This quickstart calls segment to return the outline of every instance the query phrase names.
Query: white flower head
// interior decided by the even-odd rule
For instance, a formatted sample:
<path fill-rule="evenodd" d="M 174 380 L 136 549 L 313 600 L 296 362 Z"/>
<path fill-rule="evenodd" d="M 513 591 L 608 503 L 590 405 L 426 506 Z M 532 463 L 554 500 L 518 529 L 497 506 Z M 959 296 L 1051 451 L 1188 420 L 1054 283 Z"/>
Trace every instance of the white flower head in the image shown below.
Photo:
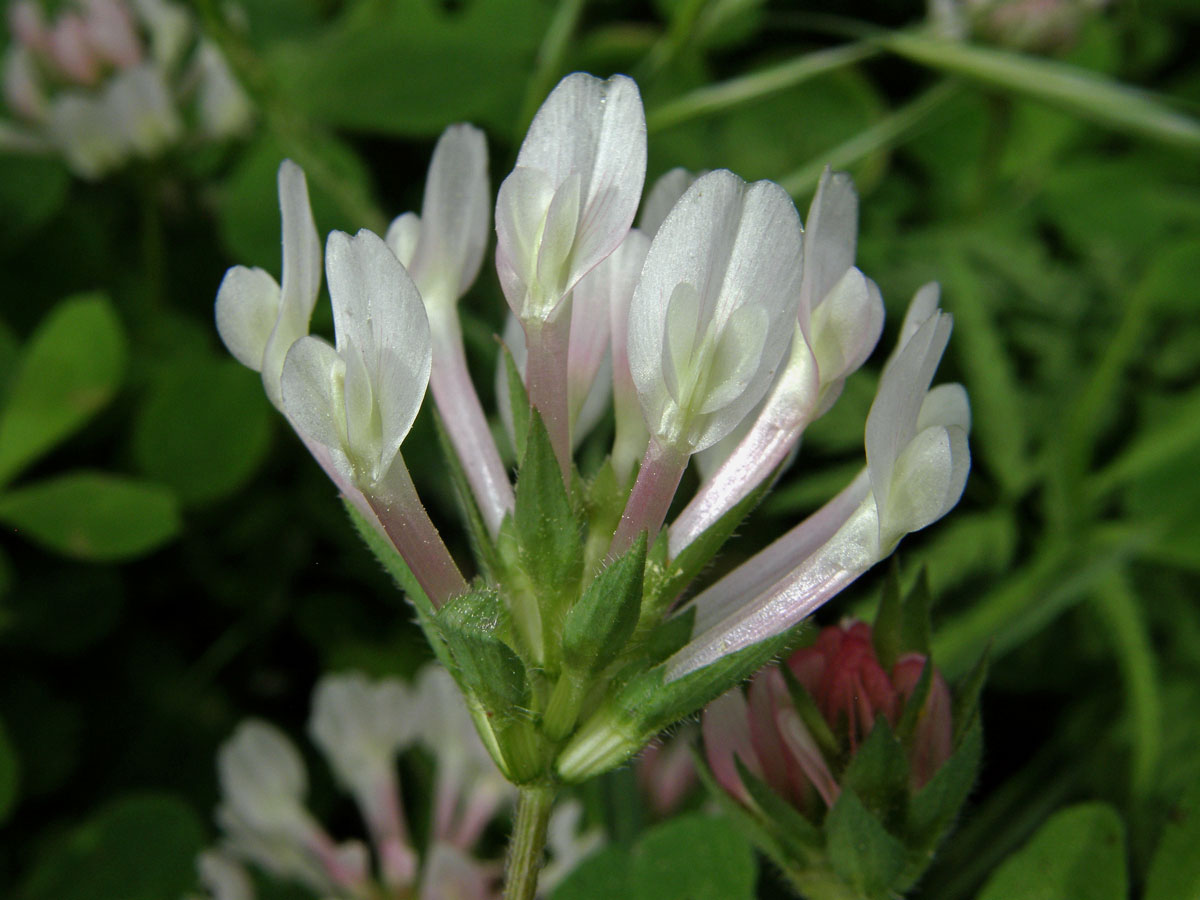
<path fill-rule="evenodd" d="M 334 316 L 336 347 L 309 335 L 295 342 L 286 357 L 281 382 L 284 410 L 297 429 L 309 439 L 328 448 L 338 471 L 364 490 L 379 483 L 391 467 L 421 405 L 431 372 L 430 326 L 419 293 L 408 274 L 382 239 L 365 229 L 353 237 L 341 232 L 332 232 L 327 243 L 326 266 Z"/>
<path fill-rule="evenodd" d="M 244 823 L 262 832 L 302 833 L 307 832 L 309 819 L 303 805 L 307 787 L 307 774 L 300 754 L 284 734 L 268 723 L 257 720 L 242 722 L 230 739 L 221 746 L 218 755 L 218 772 L 224 804 Z"/>
<path fill-rule="evenodd" d="M 604 80 L 576 72 L 563 79 L 539 109 L 522 144 L 514 170 L 500 186 L 496 205 L 497 269 L 509 305 L 521 320 L 549 320 L 579 279 L 617 248 L 631 225 L 640 199 L 646 168 L 646 129 L 642 102 L 635 82 L 623 75 Z"/>
<path fill-rule="evenodd" d="M 377 788 L 380 782 L 390 782 L 396 755 L 412 741 L 419 727 L 416 701 L 404 684 L 392 678 L 373 682 L 359 672 L 322 677 L 315 690 L 309 728 L 310 735 L 325 755 L 339 781 L 353 792 L 367 792 Z"/>
<path fill-rule="evenodd" d="M 474 281 L 480 269 L 488 237 L 490 194 L 485 137 L 480 130 L 468 124 L 456 124 L 447 128 L 439 138 L 430 162 L 421 214 L 406 213 L 396 218 L 388 229 L 386 241 L 415 282 L 427 307 L 452 307 Z"/>
<path fill-rule="evenodd" d="M 693 183 L 666 218 L 652 242 L 630 307 L 628 331 L 629 364 L 650 432 L 661 443 L 691 454 L 717 442 L 732 430 L 765 394 L 792 337 L 799 298 L 802 230 L 791 198 L 778 185 L 763 181 L 748 185 L 727 170 L 708 173 Z"/>
<path fill-rule="evenodd" d="M 281 380 L 285 356 L 294 342 L 306 335 L 321 284 L 321 261 L 320 242 L 311 210 L 304 172 L 293 162 L 286 160 L 280 166 L 277 177 L 283 236 L 282 287 L 263 269 L 236 266 L 228 270 L 219 288 L 215 310 L 217 329 L 227 348 L 240 363 L 261 373 L 267 397 L 283 412 Z"/>

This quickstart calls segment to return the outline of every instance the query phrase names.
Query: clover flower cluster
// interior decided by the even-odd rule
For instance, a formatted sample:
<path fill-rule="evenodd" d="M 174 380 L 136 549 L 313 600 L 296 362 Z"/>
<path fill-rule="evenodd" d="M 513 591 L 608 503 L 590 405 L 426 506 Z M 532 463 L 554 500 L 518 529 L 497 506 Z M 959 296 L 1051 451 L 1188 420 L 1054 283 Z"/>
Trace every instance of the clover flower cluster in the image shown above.
<path fill-rule="evenodd" d="M 3 94 L 17 122 L 0 123 L 0 140 L 7 149 L 59 153 L 73 171 L 86 178 L 97 178 L 135 157 L 155 157 L 184 138 L 189 128 L 185 113 L 194 117 L 195 132 L 203 138 L 218 139 L 243 131 L 252 117 L 252 107 L 216 46 L 200 37 L 193 17 L 185 7 L 166 0 L 69 0 L 49 20 L 38 0 L 16 0 L 7 9 L 12 42 L 4 55 Z"/>
<path fill-rule="evenodd" d="M 511 312 L 498 378 L 500 407 L 520 464 L 515 487 L 467 369 L 456 305 L 476 279 L 488 244 L 490 199 L 485 137 L 469 124 L 449 127 L 433 152 L 421 214 L 400 215 L 383 236 L 331 233 L 323 256 L 336 329 L 333 343 L 307 333 L 321 283 L 321 250 L 302 171 L 288 161 L 278 171 L 283 228 L 283 283 L 261 270 L 235 266 L 224 278 L 215 304 L 218 330 L 234 357 L 262 374 L 265 391 L 342 493 L 378 553 L 398 553 L 420 590 L 410 590 L 431 641 L 463 687 L 485 743 L 505 773 L 520 784 L 546 777 L 575 781 L 622 762 L 665 725 L 694 711 L 766 661 L 777 639 L 893 550 L 902 537 L 939 519 L 957 502 L 967 478 L 969 408 L 961 385 L 929 386 L 951 332 L 934 284 L 920 289 L 910 306 L 865 425 L 866 467 L 834 499 L 749 561 L 681 605 L 678 599 L 799 446 L 805 428 L 834 404 L 845 381 L 871 355 L 883 329 L 880 289 L 854 265 L 858 200 L 848 176 L 825 172 L 803 227 L 791 197 L 770 181 L 748 184 L 729 171 L 669 172 L 643 198 L 647 127 L 635 82 L 576 73 L 563 79 L 539 110 L 495 201 L 495 269 Z M 446 436 L 478 558 L 479 576 L 468 582 L 426 513 L 400 451 L 429 387 Z M 580 476 L 572 451 L 609 409 L 615 426 L 610 456 L 599 471 Z M 702 481 L 691 498 L 676 494 L 693 457 Z"/>
<path fill-rule="evenodd" d="M 315 689 L 308 733 L 323 754 L 339 786 L 352 796 L 369 835 L 369 846 L 360 840 L 336 841 L 306 807 L 307 775 L 301 753 L 279 729 L 262 720 L 245 720 L 218 752 L 218 769 L 222 798 L 216 816 L 224 837 L 219 847 L 203 853 L 197 861 L 201 880 L 213 900 L 254 900 L 254 882 L 245 862 L 281 881 L 291 882 L 326 900 L 403 897 L 497 900 L 500 862 L 474 856 L 486 828 L 510 807 L 517 791 L 499 772 L 478 739 L 457 687 L 443 667 L 425 666 L 411 687 L 395 679 L 371 680 L 357 672 L 324 677 Z M 419 745 L 436 759 L 428 846 L 418 853 L 405 813 L 396 766 L 399 755 Z M 581 807 L 574 801 L 560 805 L 552 816 L 550 841 L 553 858 L 546 888 L 600 843 L 599 832 L 579 833 Z"/>

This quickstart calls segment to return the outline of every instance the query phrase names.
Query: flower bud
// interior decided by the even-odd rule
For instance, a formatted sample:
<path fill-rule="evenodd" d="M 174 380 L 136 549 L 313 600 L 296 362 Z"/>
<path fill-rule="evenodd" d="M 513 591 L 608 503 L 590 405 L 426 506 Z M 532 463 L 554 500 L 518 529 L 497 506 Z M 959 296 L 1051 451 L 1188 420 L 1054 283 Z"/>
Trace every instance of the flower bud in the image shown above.
<path fill-rule="evenodd" d="M 732 798 L 737 814 L 753 818 L 756 826 L 749 833 L 779 837 L 777 848 L 787 848 L 781 861 L 794 883 L 815 900 L 843 896 L 845 871 L 857 864 L 838 858 L 845 828 L 884 830 L 916 860 L 927 859 L 971 787 L 979 749 L 974 709 L 964 709 L 965 725 L 955 745 L 949 688 L 924 653 L 913 650 L 902 654 L 888 669 L 876 648 L 877 638 L 867 623 L 849 621 L 823 629 L 814 643 L 793 653 L 782 665 L 761 671 L 744 694 L 737 688 L 707 706 L 702 719 L 706 757 L 713 780 Z M 901 893 L 920 873 L 919 869 L 896 874 L 887 896 Z M 813 825 L 811 833 L 796 830 L 796 811 Z M 940 783 L 927 794 L 922 791 L 936 777 Z M 893 622 L 877 627 L 899 629 Z"/>

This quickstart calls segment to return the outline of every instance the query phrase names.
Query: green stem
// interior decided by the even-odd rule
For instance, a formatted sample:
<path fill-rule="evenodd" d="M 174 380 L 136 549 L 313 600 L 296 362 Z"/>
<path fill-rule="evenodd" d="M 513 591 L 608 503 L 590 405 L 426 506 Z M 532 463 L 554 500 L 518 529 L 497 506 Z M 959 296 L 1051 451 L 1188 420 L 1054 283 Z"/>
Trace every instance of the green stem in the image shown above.
<path fill-rule="evenodd" d="M 955 82 L 947 80 L 939 83 L 910 102 L 804 166 L 779 180 L 780 185 L 792 195 L 805 194 L 813 190 L 826 166 L 843 169 L 874 153 L 890 148 L 912 132 L 959 91 L 959 87 Z"/>
<path fill-rule="evenodd" d="M 506 867 L 504 900 L 532 900 L 535 896 L 550 815 L 553 804 L 554 790 L 547 785 L 522 786 L 520 792 L 514 826 L 510 841 Z"/>
<path fill-rule="evenodd" d="M 776 93 L 828 72 L 859 62 L 879 53 L 879 49 L 866 43 L 854 43 L 806 54 L 782 64 L 763 69 L 754 73 L 696 89 L 647 113 L 647 125 L 649 132 L 660 131 L 693 119 L 712 114 Z"/>

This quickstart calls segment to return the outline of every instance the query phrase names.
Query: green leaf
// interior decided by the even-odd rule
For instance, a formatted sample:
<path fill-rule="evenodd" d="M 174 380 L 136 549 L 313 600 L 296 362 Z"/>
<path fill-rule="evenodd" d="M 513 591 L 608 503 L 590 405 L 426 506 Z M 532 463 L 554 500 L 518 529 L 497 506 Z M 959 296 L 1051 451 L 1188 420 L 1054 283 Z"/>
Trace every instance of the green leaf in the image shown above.
<path fill-rule="evenodd" d="M 921 719 L 921 714 L 928 698 L 933 679 L 934 665 L 930 658 L 926 657 L 921 673 L 913 690 L 904 703 L 903 710 L 896 727 L 896 733 L 900 740 L 907 744 L 911 739 Z"/>
<path fill-rule="evenodd" d="M 204 828 L 189 805 L 170 794 L 135 794 L 114 801 L 58 841 L 49 844 L 36 861 L 20 895 L 23 900 L 155 900 L 182 895 L 193 888 L 195 879 L 195 858 L 205 844 Z"/>
<path fill-rule="evenodd" d="M 788 850 L 798 860 L 804 860 L 810 851 L 820 848 L 823 839 L 816 827 L 793 806 L 774 791 L 760 778 L 748 769 L 740 758 L 735 753 L 734 762 L 740 779 L 750 797 L 762 813 L 777 843 Z"/>
<path fill-rule="evenodd" d="M 182 527 L 177 502 L 172 492 L 158 485 L 100 472 L 77 471 L 0 495 L 0 519 L 25 536 L 66 555 L 81 559 L 97 561 L 132 558 L 151 552 L 177 535 Z"/>
<path fill-rule="evenodd" d="M 880 663 L 884 669 L 890 670 L 900 654 L 903 607 L 900 585 L 898 564 L 894 555 L 884 578 L 882 594 L 872 630 L 872 643 Z"/>
<path fill-rule="evenodd" d="M 619 655 L 634 632 L 639 619 L 647 544 L 646 536 L 643 531 L 633 547 L 602 571 L 567 613 L 563 628 L 563 658 L 567 664 L 581 671 L 595 672 L 604 668 Z"/>
<path fill-rule="evenodd" d="M 955 751 L 924 787 L 913 796 L 910 806 L 908 832 L 910 844 L 929 852 L 935 847 L 958 814 L 974 786 L 982 751 L 982 730 L 976 718 Z"/>
<path fill-rule="evenodd" d="M 6 732 L 2 720 L 0 720 L 0 825 L 8 818 L 16 801 L 19 776 L 19 761 L 14 747 Z"/>
<path fill-rule="evenodd" d="M 804 686 L 798 681 L 789 665 L 781 665 L 777 668 L 782 674 L 795 710 L 823 753 L 830 759 L 836 758 L 842 751 L 836 737 L 819 709 L 815 700 Z"/>
<path fill-rule="evenodd" d="M 6 153 L 0 155 L 0 209 L 4 209 L 4 216 L 0 217 L 0 244 L 8 248 L 37 230 L 59 211 L 67 197 L 71 180 L 69 172 L 59 159 L 50 156 L 44 157 L 22 156 Z"/>
<path fill-rule="evenodd" d="M 463 687 L 475 696 L 492 713 L 505 717 L 528 705 L 528 686 L 524 663 L 501 637 L 507 629 L 508 611 L 496 591 L 484 588 L 454 597 L 438 611 L 435 622 L 453 657 L 455 673 Z"/>
<path fill-rule="evenodd" d="M 123 329 L 109 301 L 101 295 L 82 295 L 61 302 L 41 324 L 29 342 L 0 419 L 0 485 L 12 478 L 18 471 L 78 429 L 113 397 L 125 372 L 126 344 Z"/>
<path fill-rule="evenodd" d="M 967 77 L 1048 103 L 1108 127 L 1137 134 L 1185 149 L 1200 149 L 1200 121 L 1172 109 L 1154 95 L 1064 63 L 967 42 L 945 40 L 917 31 L 883 33 L 876 39 L 880 45 L 895 53 L 928 66 Z"/>
<path fill-rule="evenodd" d="M 954 743 L 957 747 L 970 728 L 975 724 L 979 717 L 979 701 L 988 673 L 990 662 L 990 644 L 954 692 L 952 719 L 954 723 Z"/>
<path fill-rule="evenodd" d="M 907 815 L 909 764 L 904 748 L 884 717 L 880 715 L 866 740 L 851 759 L 841 778 L 842 788 L 850 788 L 869 811 L 889 830 L 895 830 Z"/>
<path fill-rule="evenodd" d="M 334 25 L 312 40 L 277 45 L 266 58 L 290 108 L 336 127 L 407 135 L 434 136 L 453 121 L 473 121 L 510 131 L 519 115 L 525 85 L 553 9 L 537 0 L 470 0 L 451 10 L 429 0 L 401 0 L 397 2 L 356 4 Z M 447 60 L 471 60 L 470 66 L 446 65 Z"/>
<path fill-rule="evenodd" d="M 1124 900 L 1128 895 L 1124 827 L 1118 814 L 1108 804 L 1093 803 L 1076 805 L 1054 815 L 1038 830 L 1026 845 L 1002 864 L 988 881 L 978 896 L 978 900 L 1063 900 Z"/>
<path fill-rule="evenodd" d="M 514 521 L 522 566 L 538 590 L 539 598 L 553 601 L 572 595 L 582 574 L 583 548 L 580 527 L 573 513 L 560 468 L 541 417 L 534 410 L 526 450 L 518 475 L 515 491 Z"/>
<path fill-rule="evenodd" d="M 1197 780 L 1171 812 L 1150 865 L 1143 900 L 1193 900 L 1200 895 L 1200 854 L 1196 850 L 1200 845 L 1200 780 Z"/>
<path fill-rule="evenodd" d="M 631 877 L 629 857 L 630 850 L 620 845 L 610 845 L 589 856 L 573 869 L 561 883 L 556 886 L 550 896 L 552 900 L 610 900 L 614 898 L 629 897 L 631 893 L 630 881 Z"/>
<path fill-rule="evenodd" d="M 985 293 L 985 288 L 974 268 L 962 255 L 950 252 L 940 255 L 939 267 L 944 286 L 944 305 L 956 317 L 955 356 L 966 372 L 974 415 L 972 423 L 977 436 L 973 447 L 987 462 L 1009 496 L 1016 496 L 1028 480 L 1027 445 L 1027 409 L 995 311 L 998 301 Z"/>
<path fill-rule="evenodd" d="M 627 895 L 633 900 L 753 900 L 756 868 L 752 850 L 744 836 L 727 819 L 688 814 L 656 827 L 644 836 L 632 854 L 632 891 Z"/>
<path fill-rule="evenodd" d="M 902 618 L 900 636 L 900 653 L 919 653 L 928 657 L 931 652 L 931 635 L 932 631 L 930 611 L 933 604 L 926 570 L 922 569 L 918 574 L 916 581 L 904 599 L 902 607 Z"/>
<path fill-rule="evenodd" d="M 135 421 L 132 442 L 134 458 L 144 474 L 173 488 L 183 504 L 206 504 L 230 495 L 245 485 L 262 464 L 268 450 L 274 411 L 264 396 L 260 381 L 233 360 L 188 359 L 173 363 L 160 373 Z"/>
<path fill-rule="evenodd" d="M 833 868 L 845 882 L 860 892 L 865 900 L 882 900 L 890 895 L 890 888 L 903 869 L 905 860 L 905 848 L 863 804 L 852 789 L 843 789 L 826 819 L 825 826 L 828 854 Z"/>
<path fill-rule="evenodd" d="M 278 278 L 280 271 L 280 210 L 277 192 L 277 172 L 282 159 L 291 158 L 305 170 L 315 222 L 322 234 L 336 228 L 352 233 L 363 227 L 384 228 L 387 224 L 371 205 L 369 175 L 362 162 L 349 146 L 333 138 L 322 135 L 306 135 L 302 145 L 281 136 L 264 134 L 240 154 L 238 164 L 220 187 L 218 215 L 218 233 L 231 257 L 244 265 L 261 267 Z"/>

